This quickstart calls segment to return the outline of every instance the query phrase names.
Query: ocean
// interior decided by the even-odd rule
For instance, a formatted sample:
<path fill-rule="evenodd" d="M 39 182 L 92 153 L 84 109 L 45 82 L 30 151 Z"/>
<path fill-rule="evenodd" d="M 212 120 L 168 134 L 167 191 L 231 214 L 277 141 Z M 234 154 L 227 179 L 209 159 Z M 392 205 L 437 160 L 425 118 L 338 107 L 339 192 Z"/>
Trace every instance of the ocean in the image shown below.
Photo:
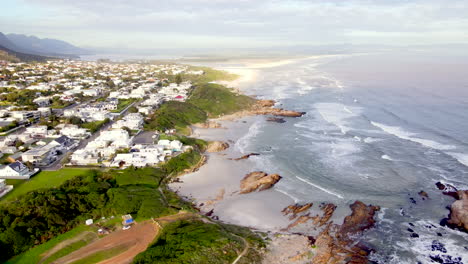
<path fill-rule="evenodd" d="M 442 195 L 434 184 L 439 181 L 452 184 L 460 189 L 468 189 L 468 57 L 444 56 L 435 56 L 422 52 L 389 53 L 326 56 L 297 60 L 289 64 L 259 70 L 257 80 L 244 89 L 249 94 L 263 98 L 276 100 L 279 106 L 287 109 L 308 112 L 305 116 L 281 124 L 268 122 L 264 119 L 256 119 L 246 134 L 236 142 L 235 148 L 242 153 L 258 152 L 262 154 L 254 159 L 256 168 L 281 174 L 284 178 L 274 187 L 278 191 L 287 195 L 297 202 L 333 202 L 340 208 L 345 208 L 356 200 L 381 206 L 376 227 L 365 234 L 365 240 L 377 251 L 370 256 L 376 263 L 468 263 L 468 234 L 441 226 L 440 221 L 450 213 L 446 207 L 453 202 L 452 198 Z M 417 194 L 421 191 L 426 191 L 430 199 L 423 199 Z"/>

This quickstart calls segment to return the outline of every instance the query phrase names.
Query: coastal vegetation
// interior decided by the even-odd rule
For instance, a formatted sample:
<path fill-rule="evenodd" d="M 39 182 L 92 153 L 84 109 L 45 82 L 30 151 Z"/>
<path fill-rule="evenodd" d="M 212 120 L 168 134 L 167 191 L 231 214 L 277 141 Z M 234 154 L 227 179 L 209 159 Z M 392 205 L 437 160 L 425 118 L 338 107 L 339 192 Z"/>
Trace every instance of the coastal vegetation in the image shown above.
<path fill-rule="evenodd" d="M 165 103 L 151 115 L 150 115 L 145 128 L 149 130 L 155 130 L 164 131 L 167 129 L 174 129 L 182 130 L 191 124 L 196 123 L 203 122 L 207 120 L 207 116 L 206 112 L 190 103 L 184 102 L 169 101 Z"/>
<path fill-rule="evenodd" d="M 164 131 L 168 129 L 177 129 L 178 132 L 185 134 L 190 134 L 189 126 L 196 123 L 203 123 L 210 117 L 218 117 L 224 115 L 231 114 L 249 108 L 255 103 L 255 99 L 235 92 L 231 89 L 219 84 L 210 83 L 211 81 L 220 79 L 227 80 L 234 79 L 238 76 L 221 71 L 204 68 L 206 73 L 202 75 L 192 75 L 189 79 L 195 83 L 189 98 L 186 102 L 182 102 L 170 101 L 165 103 L 148 118 L 145 127 L 148 130 L 155 130 Z M 182 78 L 188 78 L 185 74 Z"/>
<path fill-rule="evenodd" d="M 244 241 L 232 230 L 227 230 L 223 224 L 207 223 L 198 220 L 190 221 L 182 220 L 167 224 L 164 228 L 162 233 L 152 245 L 145 251 L 136 256 L 133 262 L 134 264 L 165 263 L 191 263 L 195 264 L 214 263 L 231 263 L 246 246 Z M 257 237 L 255 241 L 259 242 L 253 246 L 260 248 L 261 244 Z M 251 257 L 258 260 L 253 254 Z"/>
<path fill-rule="evenodd" d="M 192 93 L 190 98 L 187 102 L 192 104 L 203 110 L 211 117 L 217 117 L 221 115 L 231 114 L 238 111 L 245 109 L 253 105 L 255 101 L 254 99 L 248 96 L 236 93 L 231 89 L 219 84 L 210 83 L 207 83 L 196 86 Z"/>

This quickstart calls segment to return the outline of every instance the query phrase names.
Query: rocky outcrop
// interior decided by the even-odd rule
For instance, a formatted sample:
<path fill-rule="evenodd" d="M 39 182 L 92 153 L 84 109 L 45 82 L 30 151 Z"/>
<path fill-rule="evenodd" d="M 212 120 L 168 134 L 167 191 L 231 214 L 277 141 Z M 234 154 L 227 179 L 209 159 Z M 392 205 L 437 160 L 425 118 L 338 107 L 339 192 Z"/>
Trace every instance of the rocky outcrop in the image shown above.
<path fill-rule="evenodd" d="M 249 192 L 258 191 L 262 191 L 268 189 L 272 187 L 282 178 L 280 175 L 276 174 L 268 174 L 264 172 L 260 171 L 256 171 L 248 174 L 241 180 L 240 189 L 240 194 L 251 193 Z"/>
<path fill-rule="evenodd" d="M 458 198 L 450 207 L 450 215 L 448 220 L 447 223 L 453 227 L 459 228 L 468 231 L 468 190 L 462 190 L 464 191 L 459 191 L 457 192 Z"/>
<path fill-rule="evenodd" d="M 281 123 L 285 123 L 286 121 L 282 118 L 274 117 L 270 117 L 266 119 L 268 120 L 266 121 L 270 122 Z"/>
<path fill-rule="evenodd" d="M 273 100 L 257 100 L 256 105 L 260 107 L 272 107 L 277 103 Z"/>
<path fill-rule="evenodd" d="M 452 196 L 453 198 L 458 199 L 459 199 L 458 194 L 458 189 L 453 186 L 449 184 L 445 184 L 440 182 L 437 182 L 436 185 L 439 190 L 442 190 L 444 195 Z"/>
<path fill-rule="evenodd" d="M 261 109 L 256 109 L 252 110 L 252 113 L 256 115 L 269 115 L 287 117 L 300 117 L 304 115 L 306 113 L 304 112 L 300 112 L 289 110 L 285 110 L 281 108 L 259 108 Z"/>
<path fill-rule="evenodd" d="M 204 123 L 199 123 L 193 124 L 194 127 L 201 128 L 222 128 L 222 125 L 220 123 L 213 121 L 207 121 Z"/>
<path fill-rule="evenodd" d="M 292 220 L 296 218 L 298 214 L 299 214 L 308 210 L 313 206 L 313 203 L 307 203 L 305 204 L 296 204 L 290 205 L 283 209 L 282 211 L 283 215 L 291 215 L 289 219 Z"/>
<path fill-rule="evenodd" d="M 444 195 L 451 196 L 457 200 L 451 204 L 450 209 L 450 213 L 448 218 L 442 220 L 441 224 L 445 225 L 446 224 L 450 227 L 460 229 L 468 232 L 468 190 L 457 190 L 457 188 L 449 184 L 445 184 L 437 181 L 436 185 L 439 190 L 442 190 Z"/>
<path fill-rule="evenodd" d="M 229 149 L 229 144 L 225 142 L 219 141 L 213 141 L 211 142 L 210 142 L 206 150 L 208 152 L 219 152 L 227 149 L 228 147 Z"/>
<path fill-rule="evenodd" d="M 317 247 L 312 263 L 317 264 L 342 263 L 364 264 L 369 262 L 367 256 L 371 253 L 369 249 L 355 241 L 356 235 L 374 226 L 375 222 L 374 218 L 375 214 L 381 208 L 377 206 L 367 205 L 359 201 L 357 201 L 350 206 L 352 212 L 350 216 L 346 216 L 342 225 L 334 225 L 330 222 L 327 226 L 318 236 L 315 243 Z"/>
<path fill-rule="evenodd" d="M 355 201 L 350 207 L 352 211 L 351 215 L 345 217 L 343 224 L 342 224 L 338 233 L 342 237 L 348 237 L 349 235 L 353 235 L 363 231 L 370 228 L 374 226 L 375 222 L 376 222 L 374 218 L 376 212 L 380 210 L 380 207 L 378 206 L 367 205 L 359 201 Z"/>
<path fill-rule="evenodd" d="M 328 222 L 332 216 L 337 206 L 331 203 L 329 203 L 321 206 L 321 210 L 323 211 L 323 215 L 321 216 L 316 215 L 318 216 L 313 217 L 314 222 L 313 223 L 318 226 L 320 227 L 328 223 Z"/>
<path fill-rule="evenodd" d="M 275 105 L 275 101 L 271 100 L 258 100 L 251 110 L 251 113 L 257 115 L 269 115 L 287 117 L 300 117 L 306 113 L 304 112 L 300 112 L 288 110 L 285 110 L 281 108 L 274 108 L 273 106 Z"/>
<path fill-rule="evenodd" d="M 310 213 L 307 214 L 299 216 L 296 220 L 287 226 L 286 228 L 282 229 L 282 231 L 287 231 L 295 227 L 300 224 L 303 224 L 309 221 L 314 219 L 314 217 L 312 217 L 311 218 Z"/>
<path fill-rule="evenodd" d="M 428 193 L 422 190 L 419 192 L 418 191 L 418 195 L 422 198 L 420 199 L 425 200 L 429 198 Z"/>
<path fill-rule="evenodd" d="M 241 156 L 241 157 L 233 159 L 233 160 L 237 161 L 247 159 L 251 157 L 252 156 L 257 156 L 261 154 L 258 153 L 249 153 L 249 154 Z"/>

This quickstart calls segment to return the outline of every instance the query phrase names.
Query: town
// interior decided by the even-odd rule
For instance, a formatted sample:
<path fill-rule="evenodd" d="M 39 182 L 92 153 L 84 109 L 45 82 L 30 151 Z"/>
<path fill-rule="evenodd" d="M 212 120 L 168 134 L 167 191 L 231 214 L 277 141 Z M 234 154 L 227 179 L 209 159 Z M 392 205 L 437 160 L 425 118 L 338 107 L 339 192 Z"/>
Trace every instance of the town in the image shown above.
<path fill-rule="evenodd" d="M 163 134 L 173 134 L 175 130 L 159 131 L 144 128 L 145 121 L 163 102 L 174 101 L 185 102 L 193 88 L 192 81 L 182 81 L 181 75 L 194 77 L 203 75 L 204 71 L 191 66 L 174 64 L 126 63 L 114 63 L 106 61 L 93 62 L 69 60 L 53 60 L 42 63 L 11 63 L 0 60 L 0 161 L 0 198 L 14 187 L 5 183 L 5 179 L 28 179 L 41 170 L 57 170 L 63 167 L 109 167 L 118 168 L 155 166 L 192 148 L 176 139 L 172 140 L 159 137 Z"/>

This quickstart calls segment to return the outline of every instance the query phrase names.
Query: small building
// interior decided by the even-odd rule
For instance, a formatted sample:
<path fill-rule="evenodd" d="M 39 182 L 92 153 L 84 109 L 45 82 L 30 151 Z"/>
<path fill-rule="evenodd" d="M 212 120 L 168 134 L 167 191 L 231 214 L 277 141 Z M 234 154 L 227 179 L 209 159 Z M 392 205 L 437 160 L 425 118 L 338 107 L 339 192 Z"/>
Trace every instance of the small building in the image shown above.
<path fill-rule="evenodd" d="M 87 224 L 88 226 L 93 224 L 93 219 L 87 219 L 85 222 L 86 226 Z"/>
<path fill-rule="evenodd" d="M 122 216 L 123 222 L 122 220 L 122 225 L 127 226 L 134 224 L 134 221 L 131 215 L 129 214 L 125 215 Z"/>

